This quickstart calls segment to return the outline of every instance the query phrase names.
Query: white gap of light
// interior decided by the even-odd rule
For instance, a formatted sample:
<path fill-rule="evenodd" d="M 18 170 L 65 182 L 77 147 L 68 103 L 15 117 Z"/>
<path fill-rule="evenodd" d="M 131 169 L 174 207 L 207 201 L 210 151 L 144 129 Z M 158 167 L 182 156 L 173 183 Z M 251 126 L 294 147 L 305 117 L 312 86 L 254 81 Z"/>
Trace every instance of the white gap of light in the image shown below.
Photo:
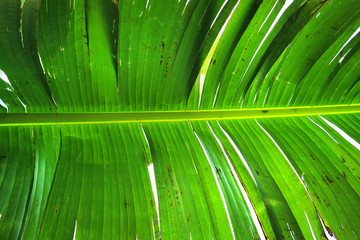
<path fill-rule="evenodd" d="M 42 59 L 39 52 L 38 51 L 38 55 L 41 67 L 43 71 L 43 74 L 46 74 L 45 71 L 43 64 Z"/>
<path fill-rule="evenodd" d="M 212 23 L 210 27 L 210 30 L 212 28 L 216 21 L 223 9 L 226 5 L 228 1 L 229 0 L 225 0 L 217 14 Z"/>
<path fill-rule="evenodd" d="M 57 109 L 57 104 L 52 94 L 51 97 L 51 98 L 53 102 Z"/>
<path fill-rule="evenodd" d="M 185 4 L 184 8 L 181 15 L 183 15 L 184 14 L 190 0 L 187 0 Z M 179 1 L 180 3 L 180 0 Z"/>
<path fill-rule="evenodd" d="M 269 87 L 268 89 L 266 95 L 264 99 L 262 107 L 264 107 L 269 93 L 270 89 Z"/>
<path fill-rule="evenodd" d="M 20 101 L 20 102 L 24 108 L 26 114 L 27 110 L 26 105 L 23 103 L 19 97 L 16 98 Z"/>
<path fill-rule="evenodd" d="M 149 148 L 150 150 L 150 145 L 148 140 L 144 129 L 142 123 L 141 124 L 142 132 L 147 143 L 147 145 Z"/>
<path fill-rule="evenodd" d="M 296 240 L 294 236 L 294 232 L 290 227 L 287 221 L 287 226 L 293 240 Z"/>
<path fill-rule="evenodd" d="M 360 25 L 357 29 L 350 37 L 345 43 L 334 57 L 330 62 L 328 65 L 330 65 L 334 60 L 340 53 L 348 44 L 360 31 Z"/>
<path fill-rule="evenodd" d="M 347 54 L 351 51 L 352 48 L 350 48 L 339 61 L 339 63 L 343 63 L 342 62 Z"/>
<path fill-rule="evenodd" d="M 9 110 L 8 112 L 8 108 L 7 103 L 6 105 L 0 97 L 0 105 L 5 108 L 6 108 L 8 114 Z"/>
<path fill-rule="evenodd" d="M 234 7 L 226 20 L 218 34 L 217 38 L 220 38 L 224 32 L 226 27 L 230 20 L 233 14 L 237 7 L 240 2 L 240 0 L 238 0 L 238 1 Z"/>
<path fill-rule="evenodd" d="M 159 209 L 158 196 L 157 192 L 156 181 L 155 176 L 153 163 L 150 163 L 148 167 L 148 171 L 150 179 L 152 190 L 154 197 L 155 204 L 156 208 L 158 221 L 159 231 L 160 233 L 160 218 Z"/>
<path fill-rule="evenodd" d="M 217 88 L 213 102 L 212 108 L 213 110 L 217 99 L 217 98 L 221 83 L 220 81 L 217 87 Z"/>
<path fill-rule="evenodd" d="M 333 235 L 330 234 L 326 228 L 326 227 L 320 215 L 318 213 L 318 216 L 320 220 L 321 224 L 327 239 L 330 240 L 337 240 L 337 239 L 334 233 L 333 234 Z"/>
<path fill-rule="evenodd" d="M 210 157 L 209 157 L 207 152 L 202 142 L 193 128 L 193 127 L 190 121 L 189 122 L 191 127 L 197 139 L 200 144 L 202 149 L 209 164 L 211 168 L 213 176 L 216 182 L 221 198 L 224 205 L 225 210 L 229 223 L 231 230 L 231 234 L 232 232 L 233 239 L 236 239 L 232 223 L 228 209 L 225 199 L 224 195 L 217 177 L 214 168 L 211 163 Z"/>
<path fill-rule="evenodd" d="M 2 214 L 0 214 L 0 221 L 2 217 Z"/>
<path fill-rule="evenodd" d="M 273 7 L 272 8 L 264 21 L 260 27 L 258 31 L 258 33 L 259 33 L 263 26 L 267 21 L 269 17 L 273 11 L 277 4 L 279 0 L 277 0 Z"/>
<path fill-rule="evenodd" d="M 13 89 L 13 88 L 6 74 L 1 70 L 0 71 L 0 79 L 1 79 L 5 82 Z"/>
<path fill-rule="evenodd" d="M 258 92 L 256 92 L 253 102 L 253 104 L 254 104 L 257 98 Z"/>
<path fill-rule="evenodd" d="M 292 4 L 294 0 L 286 0 L 286 1 L 277 15 L 275 19 L 269 29 L 260 43 L 258 47 L 248 65 L 242 77 L 238 86 L 238 88 L 241 84 L 249 68 L 256 56 L 258 52 L 269 35 L 277 23 L 288 7 Z"/>
<path fill-rule="evenodd" d="M 200 106 L 202 95 L 203 88 L 205 80 L 205 77 L 211 61 L 211 59 L 218 45 L 220 39 L 224 32 L 226 27 L 234 12 L 240 2 L 240 0 L 236 3 L 230 14 L 223 25 L 216 38 L 210 50 L 209 49 L 209 53 L 206 58 L 201 68 L 200 72 L 199 91 L 199 102 L 198 107 Z"/>
<path fill-rule="evenodd" d="M 299 175 L 294 167 L 283 151 L 277 143 L 273 138 L 259 122 L 255 119 L 256 122 L 260 127 L 268 136 L 273 142 L 284 157 L 288 163 L 289 164 L 303 186 L 311 200 L 313 203 L 313 200 L 311 196 L 305 183 Z"/>
<path fill-rule="evenodd" d="M 243 197 L 250 212 L 253 223 L 254 223 L 257 230 L 259 236 L 261 240 L 265 240 L 266 238 L 257 215 L 253 206 L 246 191 L 243 186 L 228 156 L 220 140 L 214 132 L 211 126 L 207 120 L 207 123 L 213 135 L 216 140 L 222 151 L 223 152 L 228 164 L 230 167 L 232 174 L 235 178 L 236 182 L 240 189 Z M 250 228 L 251 232 L 252 232 L 251 226 Z"/>
<path fill-rule="evenodd" d="M 217 122 L 220 128 L 231 144 L 232 146 L 235 150 L 237 154 L 240 158 L 243 164 L 247 170 L 248 172 L 251 176 L 253 180 L 256 185 L 257 186 L 258 186 L 253 174 L 252 173 L 249 166 L 246 161 L 244 157 L 234 142 L 230 136 L 222 127 L 219 122 L 218 120 Z"/>
<path fill-rule="evenodd" d="M 149 4 L 149 0 L 147 0 L 146 5 L 146 9 L 147 9 Z"/>
<path fill-rule="evenodd" d="M 75 220 L 75 225 L 73 237 L 73 240 L 77 239 L 76 238 L 77 224 L 77 220 Z"/>
<path fill-rule="evenodd" d="M 313 239 L 316 240 L 315 234 L 314 233 L 310 222 L 306 213 L 306 211 L 304 211 L 304 213 L 306 217 L 308 223 L 312 234 Z"/>
<path fill-rule="evenodd" d="M 294 96 L 294 93 L 293 93 L 287 104 L 287 106 L 289 106 Z"/>
<path fill-rule="evenodd" d="M 346 133 L 334 124 L 329 121 L 320 115 L 319 117 L 327 124 L 337 132 L 346 140 L 356 148 L 360 151 L 360 144 Z"/>
<path fill-rule="evenodd" d="M 156 240 L 155 231 L 154 223 L 153 218 L 154 217 L 151 218 L 152 222 L 153 234 L 154 240 Z"/>
<path fill-rule="evenodd" d="M 202 73 L 200 73 L 199 84 L 200 90 L 199 88 L 200 97 L 199 95 L 198 109 L 200 109 L 201 102 L 203 89 L 204 84 L 205 80 L 206 74 Z"/>
<path fill-rule="evenodd" d="M 321 13 L 320 11 L 316 16 L 317 19 Z"/>
<path fill-rule="evenodd" d="M 326 133 L 335 143 L 339 144 L 326 130 L 314 121 L 308 116 L 306 117 L 318 127 Z"/>

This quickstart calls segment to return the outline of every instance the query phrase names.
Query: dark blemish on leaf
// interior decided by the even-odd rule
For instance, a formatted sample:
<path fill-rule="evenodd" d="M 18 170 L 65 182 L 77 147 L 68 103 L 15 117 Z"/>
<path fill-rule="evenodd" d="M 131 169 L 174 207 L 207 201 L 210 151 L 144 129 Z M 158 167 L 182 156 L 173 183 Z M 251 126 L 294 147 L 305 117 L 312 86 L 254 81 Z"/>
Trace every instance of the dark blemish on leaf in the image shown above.
<path fill-rule="evenodd" d="M 176 196 L 178 193 L 178 191 L 176 189 L 175 192 Z"/>
<path fill-rule="evenodd" d="M 59 212 L 58 211 L 57 207 L 55 210 L 55 213 Z"/>
<path fill-rule="evenodd" d="M 310 153 L 310 157 L 314 160 L 316 160 L 316 158 L 312 155 L 314 154 Z"/>
<path fill-rule="evenodd" d="M 311 35 L 307 34 L 306 37 L 307 38 Z"/>
<path fill-rule="evenodd" d="M 168 195 L 168 198 L 171 199 L 171 195 Z"/>
<path fill-rule="evenodd" d="M 213 62 L 213 64 L 214 66 L 216 62 L 216 58 Z"/>
<path fill-rule="evenodd" d="M 2 154 L 1 159 L 5 159 L 6 157 L 7 156 L 3 155 Z"/>
<path fill-rule="evenodd" d="M 266 110 L 263 110 L 262 113 L 268 113 L 270 111 Z"/>
<path fill-rule="evenodd" d="M 187 218 L 187 222 L 189 222 L 191 217 L 192 216 L 188 216 Z"/>
<path fill-rule="evenodd" d="M 162 59 L 160 62 L 160 65 L 162 65 L 163 61 Z"/>
<path fill-rule="evenodd" d="M 344 178 L 347 178 L 346 174 L 343 170 L 342 175 Z"/>
<path fill-rule="evenodd" d="M 220 168 L 216 168 L 215 166 L 216 172 L 217 174 L 221 174 L 221 169 Z"/>
<path fill-rule="evenodd" d="M 171 202 L 171 206 L 173 206 L 173 202 Z"/>
<path fill-rule="evenodd" d="M 328 185 L 328 182 L 327 182 L 325 177 L 322 177 L 323 182 L 327 185 Z"/>
<path fill-rule="evenodd" d="M 329 234 L 333 236 L 333 232 L 330 228 L 329 226 L 325 225 L 326 228 L 329 233 Z"/>
<path fill-rule="evenodd" d="M 178 205 L 180 205 L 180 202 L 177 202 Z"/>
<path fill-rule="evenodd" d="M 255 171 L 258 176 L 259 174 L 259 173 L 256 169 Z"/>
<path fill-rule="evenodd" d="M 346 158 L 345 160 L 344 156 L 341 156 L 341 162 L 344 163 L 346 162 Z"/>
<path fill-rule="evenodd" d="M 326 175 L 327 176 L 325 176 L 327 180 L 329 183 L 333 183 L 334 182 L 330 177 Z"/>
<path fill-rule="evenodd" d="M 320 199 L 318 195 L 316 194 L 314 194 L 316 198 L 320 201 Z"/>
<path fill-rule="evenodd" d="M 128 203 L 125 199 L 124 206 L 126 208 L 131 204 L 129 203 Z"/>
<path fill-rule="evenodd" d="M 164 41 L 161 41 L 162 48 L 164 51 L 165 45 Z"/>
<path fill-rule="evenodd" d="M 242 58 L 241 59 L 244 63 L 244 58 Z"/>

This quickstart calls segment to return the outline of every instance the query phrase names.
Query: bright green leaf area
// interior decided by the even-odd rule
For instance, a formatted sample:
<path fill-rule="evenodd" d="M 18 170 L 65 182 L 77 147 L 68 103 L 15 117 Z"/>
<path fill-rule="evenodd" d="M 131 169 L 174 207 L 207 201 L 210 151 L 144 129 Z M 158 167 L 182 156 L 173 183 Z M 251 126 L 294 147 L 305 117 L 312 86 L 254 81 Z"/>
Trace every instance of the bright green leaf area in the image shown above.
<path fill-rule="evenodd" d="M 133 1 L 63 0 L 0 0 L 0 69 L 7 77 L 0 81 L 0 239 L 287 239 L 360 239 L 360 24 L 360 0 L 241 0 L 137 0 Z"/>

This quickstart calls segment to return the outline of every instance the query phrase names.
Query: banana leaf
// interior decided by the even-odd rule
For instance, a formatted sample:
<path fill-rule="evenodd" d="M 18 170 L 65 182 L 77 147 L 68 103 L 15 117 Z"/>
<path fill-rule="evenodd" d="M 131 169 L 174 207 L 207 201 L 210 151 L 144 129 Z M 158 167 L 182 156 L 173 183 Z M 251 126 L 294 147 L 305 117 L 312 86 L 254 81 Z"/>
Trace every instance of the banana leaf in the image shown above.
<path fill-rule="evenodd" d="M 360 0 L 246 0 L 102 0 L 0 0 L 0 239 L 317 239 L 360 239 Z"/>

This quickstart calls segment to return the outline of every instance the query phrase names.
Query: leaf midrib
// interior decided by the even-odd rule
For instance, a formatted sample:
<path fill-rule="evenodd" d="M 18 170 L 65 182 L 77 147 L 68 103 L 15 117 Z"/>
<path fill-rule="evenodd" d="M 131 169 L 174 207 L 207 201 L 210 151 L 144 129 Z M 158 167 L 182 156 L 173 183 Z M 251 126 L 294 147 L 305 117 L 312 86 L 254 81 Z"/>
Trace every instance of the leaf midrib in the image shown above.
<path fill-rule="evenodd" d="M 354 104 L 350 105 L 335 105 L 304 107 L 271 108 L 237 109 L 216 110 L 184 111 L 161 111 L 133 112 L 120 112 L 112 113 L 108 112 L 88 113 L 12 113 L 0 114 L 0 126 L 44 125 L 71 124 L 89 124 L 112 123 L 156 122 L 190 121 L 205 120 L 243 119 L 268 118 L 305 116 L 337 114 L 356 113 L 360 113 L 360 104 Z"/>

